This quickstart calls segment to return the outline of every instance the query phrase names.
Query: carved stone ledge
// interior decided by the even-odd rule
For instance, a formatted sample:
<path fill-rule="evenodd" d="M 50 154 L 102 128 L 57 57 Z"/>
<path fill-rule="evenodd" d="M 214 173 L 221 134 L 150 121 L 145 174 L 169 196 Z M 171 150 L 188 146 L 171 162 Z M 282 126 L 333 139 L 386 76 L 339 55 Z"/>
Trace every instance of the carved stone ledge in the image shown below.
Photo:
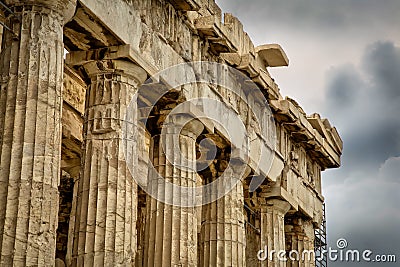
<path fill-rule="evenodd" d="M 335 144 L 336 140 L 324 138 L 313 126 L 309 121 L 303 111 L 295 106 L 292 102 L 287 99 L 283 100 L 274 100 L 270 102 L 272 108 L 275 112 L 275 119 L 282 123 L 295 140 L 308 149 L 312 149 L 311 153 L 320 153 L 315 155 L 321 162 L 324 168 L 332 168 L 340 166 L 340 156 L 342 152 L 340 149 L 340 144 Z"/>
<path fill-rule="evenodd" d="M 176 9 L 184 11 L 197 11 L 200 9 L 200 5 L 198 2 L 198 0 L 169 0 L 169 1 Z"/>
<path fill-rule="evenodd" d="M 286 54 L 280 45 L 276 44 L 267 44 L 256 47 L 256 52 L 260 59 L 265 65 L 265 67 L 277 67 L 288 66 L 289 64 L 289 60 Z"/>
<path fill-rule="evenodd" d="M 204 16 L 200 17 L 195 20 L 195 27 L 198 31 L 200 33 L 208 39 L 213 49 L 218 53 L 230 53 L 238 51 L 235 46 L 227 36 L 220 21 L 217 20 L 218 16 L 209 15 L 211 16 Z"/>

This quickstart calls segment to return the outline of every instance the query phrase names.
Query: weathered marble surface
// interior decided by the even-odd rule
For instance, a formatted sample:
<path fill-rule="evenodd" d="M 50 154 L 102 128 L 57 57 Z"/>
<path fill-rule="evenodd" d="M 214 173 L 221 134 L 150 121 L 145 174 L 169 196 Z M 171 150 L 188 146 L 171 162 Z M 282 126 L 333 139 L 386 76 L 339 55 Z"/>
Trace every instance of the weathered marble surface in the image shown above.
<path fill-rule="evenodd" d="M 5 2 L 16 12 L 20 20 L 8 13 L 7 24 L 19 38 L 4 30 L 3 47 L 0 59 L 1 88 L 0 95 L 0 266 L 64 266 L 207 266 L 245 266 L 247 262 L 256 262 L 255 257 L 246 247 L 262 249 L 264 245 L 277 249 L 313 249 L 313 228 L 321 224 L 323 196 L 321 185 L 321 171 L 339 167 L 343 144 L 337 131 L 328 121 L 317 114 L 307 115 L 295 101 L 281 95 L 279 88 L 269 73 L 267 68 L 289 65 L 288 57 L 279 45 L 269 44 L 255 47 L 238 19 L 230 14 L 224 14 L 213 0 L 81 0 L 78 6 L 73 0 L 9 0 Z M 170 109 L 178 104 L 199 96 L 221 101 L 242 120 L 251 140 L 248 170 L 234 189 L 222 198 L 203 207 L 183 208 L 165 205 L 147 195 L 138 187 L 133 178 L 152 179 L 148 166 L 165 158 L 154 140 L 159 133 L 154 122 L 160 126 Z M 158 102 L 148 126 L 138 122 L 141 111 L 137 111 L 132 123 L 142 130 L 140 135 L 133 134 L 130 153 L 135 168 L 131 174 L 125 161 L 122 134 L 123 116 L 131 97 L 148 77 L 168 67 L 191 61 L 219 62 L 239 70 L 260 88 L 272 110 L 276 132 L 276 143 L 272 168 L 261 168 L 266 179 L 261 190 L 250 192 L 249 183 L 256 170 L 262 140 L 271 140 L 271 121 L 266 115 L 257 123 L 254 114 L 265 114 L 257 95 L 240 92 L 240 97 L 221 87 L 201 84 L 179 88 Z M 192 136 L 183 136 L 180 144 L 187 148 L 185 156 L 195 159 L 199 153 L 199 141 L 207 137 L 217 145 L 219 155 L 205 171 L 198 174 L 183 172 L 168 162 L 158 165 L 160 174 L 168 178 L 172 169 L 175 182 L 202 185 L 218 178 L 230 156 L 227 150 L 231 145 L 226 132 L 218 125 L 200 118 L 201 130 Z M 60 169 L 74 180 L 66 258 L 55 260 L 56 240 L 63 240 L 56 232 L 58 222 Z M 267 266 L 286 266 L 275 259 Z M 230 85 L 236 88 L 241 84 L 233 79 Z M 69 52 L 63 63 L 64 46 Z M 302 266 L 313 266 L 313 262 L 304 262 Z M 255 231 L 250 236 L 246 226 Z M 221 75 L 210 71 L 210 76 Z M 297 266 L 290 261 L 287 266 Z"/>

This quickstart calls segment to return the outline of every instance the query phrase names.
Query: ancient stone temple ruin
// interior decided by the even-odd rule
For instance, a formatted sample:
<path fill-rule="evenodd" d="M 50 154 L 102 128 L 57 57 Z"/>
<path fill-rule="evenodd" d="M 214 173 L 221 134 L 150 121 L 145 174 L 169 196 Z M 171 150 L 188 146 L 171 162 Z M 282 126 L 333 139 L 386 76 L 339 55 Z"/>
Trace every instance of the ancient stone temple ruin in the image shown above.
<path fill-rule="evenodd" d="M 313 251 L 316 243 L 315 232 L 323 222 L 323 197 L 321 189 L 321 171 L 339 167 L 342 148 L 342 142 L 335 128 L 317 114 L 307 115 L 295 101 L 281 95 L 278 86 L 268 72 L 269 68 L 288 66 L 288 59 L 280 45 L 270 44 L 255 47 L 238 19 L 230 14 L 224 14 L 213 0 L 1 0 L 2 31 L 0 72 L 0 266 L 291 266 L 315 266 L 315 257 L 297 260 L 288 257 L 291 251 Z M 199 81 L 205 72 L 209 82 L 173 85 L 173 81 L 186 77 Z M 220 103 L 215 105 L 184 105 L 197 97 Z M 157 73 L 183 63 L 191 63 L 163 75 Z M 214 189 L 191 193 L 212 183 L 220 184 Z M 170 189 L 166 184 L 189 188 L 194 190 L 178 191 Z M 242 140 L 249 140 L 247 150 L 241 147 Z M 286 261 L 282 260 L 280 250 L 287 256 Z M 223 79 L 225 86 L 213 82 Z M 210 68 L 207 63 L 219 63 Z M 240 139 L 240 128 L 245 134 Z M 229 189 L 220 194 L 227 184 Z"/>

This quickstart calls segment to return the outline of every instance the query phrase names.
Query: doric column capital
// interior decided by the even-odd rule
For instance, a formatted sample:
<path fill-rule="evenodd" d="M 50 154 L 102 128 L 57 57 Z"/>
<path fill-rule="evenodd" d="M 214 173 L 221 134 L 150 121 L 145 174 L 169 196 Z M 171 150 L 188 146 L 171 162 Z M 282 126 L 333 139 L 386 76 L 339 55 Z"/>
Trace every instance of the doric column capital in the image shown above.
<path fill-rule="evenodd" d="M 188 115 L 184 114 L 178 114 L 180 115 L 175 115 L 171 117 L 170 123 L 171 123 L 175 126 L 180 128 L 180 134 L 196 138 L 202 133 L 204 129 L 204 125 L 199 121 Z"/>
<path fill-rule="evenodd" d="M 84 64 L 83 65 L 87 73 L 91 78 L 95 77 L 99 75 L 110 74 L 114 74 L 125 75 L 130 78 L 134 79 L 137 84 L 138 85 L 142 84 L 147 78 L 147 74 L 145 70 L 136 64 L 129 61 L 116 59 L 114 60 L 106 60 L 90 61 Z"/>
<path fill-rule="evenodd" d="M 162 133 L 169 134 L 178 134 L 196 139 L 204 130 L 204 125 L 198 120 L 194 118 L 188 114 L 172 114 L 165 119 L 158 122 L 158 126 Z"/>
<path fill-rule="evenodd" d="M 259 203 L 261 211 L 262 212 L 267 212 L 271 210 L 275 211 L 273 212 L 278 212 L 282 214 L 284 216 L 290 209 L 291 205 L 286 201 L 278 199 L 267 199 L 259 197 Z"/>
<path fill-rule="evenodd" d="M 193 134 L 195 137 L 196 138 L 202 133 L 204 129 L 204 125 L 199 121 L 195 119 L 190 120 L 186 125 L 185 123 L 185 125 L 181 132 L 181 134 L 185 134 L 184 135 L 187 133 Z"/>
<path fill-rule="evenodd" d="M 290 210 L 291 205 L 286 201 L 278 199 L 268 199 L 266 203 L 268 208 L 271 208 L 280 212 L 284 215 Z"/>
<path fill-rule="evenodd" d="M 70 20 L 71 20 L 75 12 L 76 8 L 77 0 L 5 0 L 6 4 L 11 7 L 14 6 L 40 6 L 48 8 L 62 15 L 63 19 L 63 24 L 64 24 Z"/>

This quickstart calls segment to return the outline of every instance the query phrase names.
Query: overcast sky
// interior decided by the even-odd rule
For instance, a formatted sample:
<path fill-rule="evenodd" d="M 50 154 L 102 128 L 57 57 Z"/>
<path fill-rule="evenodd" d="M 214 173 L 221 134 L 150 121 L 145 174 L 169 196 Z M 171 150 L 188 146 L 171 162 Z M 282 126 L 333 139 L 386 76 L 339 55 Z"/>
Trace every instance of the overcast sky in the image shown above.
<path fill-rule="evenodd" d="M 232 13 L 239 18 L 255 44 L 280 43 L 290 59 L 290 67 L 270 70 L 281 89 L 281 93 L 297 100 L 308 114 L 316 112 L 327 118 L 337 127 L 344 141 L 343 166 L 338 170 L 327 171 L 323 175 L 323 190 L 326 197 L 328 217 L 328 238 L 332 247 L 336 248 L 336 239 L 341 238 L 347 239 L 350 249 L 370 249 L 376 254 L 397 254 L 397 263 L 359 263 L 332 262 L 329 266 L 400 266 L 400 88 L 400 0 L 249 0 L 245 1 L 217 0 L 223 11 Z"/>

